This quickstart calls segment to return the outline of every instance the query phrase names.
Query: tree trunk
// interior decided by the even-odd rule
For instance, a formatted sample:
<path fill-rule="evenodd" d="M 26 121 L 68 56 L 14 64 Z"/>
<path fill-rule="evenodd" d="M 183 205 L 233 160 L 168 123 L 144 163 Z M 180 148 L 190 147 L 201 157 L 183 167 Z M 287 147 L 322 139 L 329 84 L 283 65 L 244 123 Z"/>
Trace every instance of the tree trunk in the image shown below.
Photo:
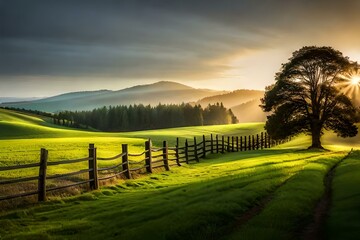
<path fill-rule="evenodd" d="M 314 148 L 323 149 L 320 139 L 321 135 L 321 131 L 322 127 L 319 123 L 314 123 L 311 129 L 312 131 L 312 144 L 310 148 Z"/>

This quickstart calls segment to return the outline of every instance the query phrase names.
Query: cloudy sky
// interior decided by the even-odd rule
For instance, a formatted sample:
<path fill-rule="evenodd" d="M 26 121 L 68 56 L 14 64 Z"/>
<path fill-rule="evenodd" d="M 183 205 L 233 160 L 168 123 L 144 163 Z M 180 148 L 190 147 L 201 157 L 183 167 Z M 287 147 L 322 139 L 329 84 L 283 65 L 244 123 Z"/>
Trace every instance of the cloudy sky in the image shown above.
<path fill-rule="evenodd" d="M 261 89 L 274 82 L 274 75 L 294 51 L 306 45 L 321 45 L 332 46 L 342 52 L 353 60 L 360 61 L 360 1 L 354 0 L 298 0 L 127 0 L 42 0 L 0 0 L 0 97 L 18 97 L 47 96 L 70 91 L 105 89 L 115 90 L 135 85 L 165 80 L 175 81 L 199 88 L 226 89 Z"/>

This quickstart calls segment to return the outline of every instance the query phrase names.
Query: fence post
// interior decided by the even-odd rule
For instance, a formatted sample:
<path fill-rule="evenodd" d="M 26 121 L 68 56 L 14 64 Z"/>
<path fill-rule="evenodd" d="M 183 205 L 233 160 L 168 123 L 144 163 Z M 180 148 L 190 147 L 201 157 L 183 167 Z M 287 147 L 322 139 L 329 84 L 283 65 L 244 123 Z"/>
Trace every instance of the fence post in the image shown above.
<path fill-rule="evenodd" d="M 206 139 L 204 134 L 203 137 L 203 154 L 202 158 L 205 158 L 206 156 Z"/>
<path fill-rule="evenodd" d="M 219 142 L 218 135 L 216 135 L 216 153 L 219 153 Z"/>
<path fill-rule="evenodd" d="M 236 136 L 236 150 L 238 153 L 240 148 L 239 147 L 239 138 L 240 137 Z"/>
<path fill-rule="evenodd" d="M 251 137 L 249 134 L 248 139 L 248 149 L 250 152 L 251 148 Z"/>
<path fill-rule="evenodd" d="M 46 201 L 46 172 L 47 168 L 48 152 L 46 149 L 42 148 L 41 147 L 40 158 L 39 176 L 38 183 L 38 200 L 39 202 Z"/>
<path fill-rule="evenodd" d="M 187 164 L 189 164 L 188 149 L 188 141 L 186 138 L 185 145 L 185 159 Z"/>
<path fill-rule="evenodd" d="M 264 148 L 268 148 L 267 141 L 267 132 L 265 132 L 264 135 Z"/>
<path fill-rule="evenodd" d="M 199 162 L 199 158 L 197 148 L 197 144 L 196 137 L 194 137 L 194 151 L 195 159 L 198 163 Z"/>
<path fill-rule="evenodd" d="M 243 151 L 243 139 L 241 135 L 240 138 L 240 151 Z"/>
<path fill-rule="evenodd" d="M 89 183 L 91 191 L 92 190 L 97 190 L 99 184 L 98 179 L 97 162 L 97 158 L 96 149 L 94 146 L 94 144 L 89 144 L 89 155 L 88 166 L 90 171 L 89 172 L 89 180 L 93 180 Z"/>
<path fill-rule="evenodd" d="M 211 154 L 215 153 L 214 152 L 213 139 L 213 133 L 212 135 L 211 133 L 210 138 L 211 146 L 210 144 L 211 150 Z"/>
<path fill-rule="evenodd" d="M 261 132 L 261 137 L 260 144 L 262 150 L 264 147 L 264 134 L 265 133 Z"/>
<path fill-rule="evenodd" d="M 221 153 L 224 153 L 225 149 L 225 145 L 224 136 L 222 136 L 222 149 Z"/>
<path fill-rule="evenodd" d="M 122 161 L 122 169 L 124 172 L 125 176 L 127 179 L 131 179 L 131 174 L 129 166 L 128 155 L 128 145 L 126 144 L 122 144 L 122 154 L 123 152 Z"/>
<path fill-rule="evenodd" d="M 231 149 L 233 153 L 235 150 L 234 146 L 235 148 L 234 143 L 234 136 L 231 137 L 232 145 L 232 149 Z"/>
<path fill-rule="evenodd" d="M 252 137 L 252 150 L 255 150 L 255 138 L 253 134 Z"/>
<path fill-rule="evenodd" d="M 244 136 L 244 151 L 247 151 L 247 138 L 248 137 Z"/>
<path fill-rule="evenodd" d="M 257 134 L 256 137 L 256 148 L 258 151 L 260 147 L 259 144 L 260 144 L 259 141 L 259 134 Z"/>
<path fill-rule="evenodd" d="M 179 138 L 177 138 L 176 141 L 176 149 L 175 150 L 176 162 L 178 166 L 181 166 L 179 156 Z"/>
<path fill-rule="evenodd" d="M 168 146 L 167 141 L 163 141 L 163 157 L 164 167 L 166 171 L 169 171 L 170 170 L 168 160 Z"/>
<path fill-rule="evenodd" d="M 230 136 L 228 136 L 227 139 L 227 152 L 230 152 L 231 151 L 230 140 Z"/>
<path fill-rule="evenodd" d="M 151 152 L 152 146 L 152 142 L 150 138 L 149 140 L 145 142 L 145 158 L 146 172 L 148 173 L 152 173 L 152 150 Z"/>

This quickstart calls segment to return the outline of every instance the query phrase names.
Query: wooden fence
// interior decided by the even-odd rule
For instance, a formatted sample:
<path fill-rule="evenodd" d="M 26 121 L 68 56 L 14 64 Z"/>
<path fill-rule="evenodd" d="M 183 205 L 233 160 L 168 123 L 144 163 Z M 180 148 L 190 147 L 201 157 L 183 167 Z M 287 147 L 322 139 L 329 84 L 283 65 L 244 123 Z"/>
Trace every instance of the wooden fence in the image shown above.
<path fill-rule="evenodd" d="M 28 164 L 12 166 L 0 167 L 0 172 L 21 169 L 33 168 L 37 167 L 40 173 L 36 176 L 21 178 L 0 180 L 0 186 L 3 185 L 22 183 L 37 180 L 37 190 L 4 196 L 0 196 L 0 200 L 6 200 L 33 195 L 37 195 L 38 201 L 46 201 L 48 192 L 80 185 L 87 184 L 91 190 L 95 190 L 99 188 L 99 182 L 121 176 L 127 179 L 132 179 L 132 173 L 144 170 L 148 173 L 152 173 L 155 168 L 163 168 L 168 172 L 172 166 L 180 166 L 184 163 L 198 162 L 202 158 L 206 158 L 207 154 L 232 152 L 258 150 L 272 147 L 290 140 L 290 139 L 279 141 L 272 140 L 265 132 L 260 134 L 245 136 L 222 136 L 216 135 L 214 139 L 212 133 L 208 140 L 203 134 L 202 141 L 198 142 L 195 136 L 191 142 L 186 139 L 184 144 L 181 148 L 178 137 L 175 147 L 169 147 L 166 141 L 163 141 L 163 146 L 159 148 L 154 148 L 150 139 L 145 142 L 145 150 L 141 153 L 129 153 L 127 144 L 122 144 L 122 150 L 118 155 L 107 158 L 97 157 L 97 150 L 93 144 L 89 144 L 88 156 L 84 158 L 58 161 L 48 161 L 48 150 L 42 148 L 40 154 L 40 162 Z M 79 163 L 80 162 L 88 162 L 88 168 L 65 174 L 60 174 L 48 175 L 47 172 L 48 167 L 69 164 Z M 61 186 L 49 187 L 46 180 L 63 179 L 81 174 L 87 174 L 88 176 L 86 180 L 69 183 Z M 112 161 L 117 159 L 119 163 L 110 167 L 98 168 L 98 161 Z"/>

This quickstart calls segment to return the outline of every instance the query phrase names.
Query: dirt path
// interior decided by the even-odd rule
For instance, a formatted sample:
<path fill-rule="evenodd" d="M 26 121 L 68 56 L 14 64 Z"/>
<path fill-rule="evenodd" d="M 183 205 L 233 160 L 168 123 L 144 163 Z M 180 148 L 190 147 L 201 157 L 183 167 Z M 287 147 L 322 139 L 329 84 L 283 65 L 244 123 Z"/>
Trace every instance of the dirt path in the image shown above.
<path fill-rule="evenodd" d="M 266 196 L 261 199 L 258 203 L 249 209 L 247 211 L 237 218 L 231 231 L 238 230 L 254 217 L 263 211 L 264 208 L 270 203 L 273 198 L 276 191 L 281 187 L 287 183 L 294 175 L 293 175 L 280 184 L 274 189 Z M 304 158 L 296 159 L 297 162 L 299 160 L 310 159 L 319 155 L 313 155 L 315 156 L 311 156 Z"/>
<path fill-rule="evenodd" d="M 347 156 L 343 158 L 332 167 L 326 175 L 324 179 L 324 184 L 325 190 L 323 195 L 318 202 L 314 210 L 313 216 L 313 220 L 305 227 L 302 233 L 302 239 L 307 240 L 325 240 L 325 223 L 328 213 L 330 209 L 332 193 L 332 184 L 336 168 L 343 161 L 349 156 L 352 151 L 350 151 Z"/>
<path fill-rule="evenodd" d="M 236 220 L 233 226 L 226 236 L 234 231 L 237 231 L 249 221 L 254 217 L 263 211 L 264 208 L 270 203 L 273 198 L 276 191 L 281 187 L 287 183 L 293 176 L 292 176 L 288 178 L 283 182 L 274 188 L 269 194 L 264 197 L 252 207 L 250 208 L 240 216 L 236 218 Z"/>

